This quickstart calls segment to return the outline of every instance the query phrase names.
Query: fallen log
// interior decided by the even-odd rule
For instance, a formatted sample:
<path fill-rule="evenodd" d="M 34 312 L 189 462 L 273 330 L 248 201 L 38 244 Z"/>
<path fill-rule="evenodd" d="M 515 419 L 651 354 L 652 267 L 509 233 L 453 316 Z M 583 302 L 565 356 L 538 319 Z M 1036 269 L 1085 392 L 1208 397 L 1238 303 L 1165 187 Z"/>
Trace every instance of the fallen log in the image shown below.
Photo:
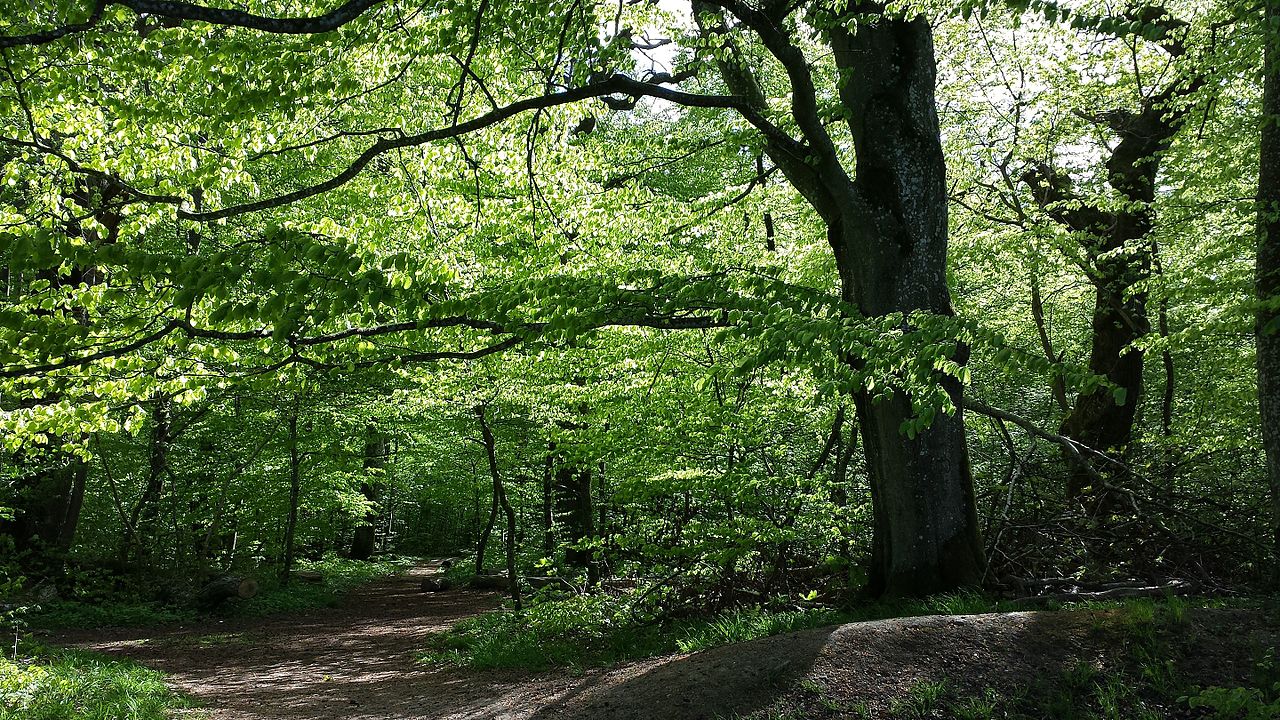
<path fill-rule="evenodd" d="M 296 580 L 309 583 L 318 584 L 324 581 L 323 574 L 317 571 L 298 570 L 292 572 L 291 577 Z"/>
<path fill-rule="evenodd" d="M 568 580 L 562 577 L 556 576 L 528 576 L 522 578 L 522 581 L 532 589 L 537 590 L 549 587 L 554 587 L 558 589 L 569 591 L 579 591 L 578 587 Z"/>
<path fill-rule="evenodd" d="M 452 581 L 448 577 L 439 576 L 426 578 L 421 581 L 420 588 L 420 592 L 442 592 L 452 589 L 453 585 Z"/>
<path fill-rule="evenodd" d="M 486 573 L 473 576 L 469 582 L 470 587 L 475 589 L 508 591 L 510 588 L 510 581 L 506 575 L 490 574 Z"/>
<path fill-rule="evenodd" d="M 239 576 L 223 576 L 215 579 L 206 584 L 195 596 L 195 603 L 202 607 L 211 609 L 230 599 L 250 599 L 258 593 L 259 587 L 256 580 Z"/>

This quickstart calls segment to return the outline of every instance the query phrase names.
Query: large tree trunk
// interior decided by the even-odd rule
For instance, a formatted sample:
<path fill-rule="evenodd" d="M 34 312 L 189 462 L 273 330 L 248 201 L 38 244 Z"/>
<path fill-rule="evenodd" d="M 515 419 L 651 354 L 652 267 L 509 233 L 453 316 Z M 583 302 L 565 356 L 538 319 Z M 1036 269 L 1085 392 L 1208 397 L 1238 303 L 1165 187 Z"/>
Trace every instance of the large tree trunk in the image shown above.
<path fill-rule="evenodd" d="M 1163 87 L 1143 97 L 1139 108 L 1080 114 L 1118 138 L 1105 162 L 1107 182 L 1127 203 L 1118 209 L 1080 197 L 1067 173 L 1043 164 L 1027 171 L 1021 178 L 1029 185 L 1038 204 L 1056 221 L 1080 238 L 1086 274 L 1095 287 L 1095 304 L 1091 323 L 1089 371 L 1107 379 L 1111 386 L 1080 393 L 1061 427 L 1062 434 L 1094 450 L 1120 456 L 1132 441 L 1137 408 L 1144 394 L 1144 353 L 1133 343 L 1151 331 L 1146 292 L 1140 289 L 1151 273 L 1154 256 L 1152 208 L 1161 160 L 1186 118 L 1189 109 L 1179 102 L 1197 92 L 1206 83 L 1203 75 L 1175 74 Z M 1093 511 L 1106 511 L 1118 497 L 1103 487 L 1095 487 L 1097 477 L 1122 488 L 1128 483 L 1124 469 L 1116 463 L 1094 457 L 1085 459 L 1097 467 L 1085 467 L 1075 454 L 1063 451 L 1070 468 L 1066 490 L 1067 499 L 1087 501 Z M 1148 20 L 1171 31 L 1183 25 L 1162 10 L 1155 10 Z M 1186 52 L 1179 40 L 1166 39 L 1159 45 L 1173 58 Z M 1166 383 L 1165 408 L 1172 407 L 1173 384 Z M 1172 358 L 1166 353 L 1163 359 L 1168 369 Z"/>
<path fill-rule="evenodd" d="M 736 25 L 749 27 L 784 68 L 790 83 L 791 116 L 802 142 L 757 118 L 748 117 L 764 133 L 767 154 L 826 224 L 844 299 L 866 317 L 921 311 L 936 315 L 952 315 L 946 280 L 947 202 L 944 161 L 935 103 L 936 66 L 930 25 L 923 16 L 910 21 L 885 13 L 882 5 L 864 4 L 850 10 L 859 14 L 852 26 L 836 25 L 826 29 L 840 79 L 839 94 L 856 153 L 856 176 L 851 179 L 821 111 L 822 104 L 807 57 L 785 26 L 776 22 L 773 8 L 757 11 L 745 3 L 705 3 L 694 0 L 695 17 L 705 37 L 726 50 L 717 54 L 717 67 L 732 93 L 759 114 L 770 105 L 752 68 L 758 64 L 739 47 L 721 7 L 729 6 L 737 17 Z M 948 590 L 981 582 L 985 560 L 978 532 L 962 414 L 942 415 L 909 437 L 902 435 L 903 422 L 911 417 L 910 400 L 901 394 L 875 403 L 864 393 L 853 398 L 865 444 L 874 508 L 874 547 L 868 588 L 873 594 L 908 595 Z M 957 409 L 961 406 L 961 388 L 956 381 L 938 377 Z M 963 363 L 968 352 L 959 347 L 953 360 Z M 856 368 L 859 358 L 846 358 Z"/>
<path fill-rule="evenodd" d="M 15 552 L 23 554 L 29 551 L 42 553 L 54 550 L 64 552 L 70 549 L 77 529 L 84 496 L 88 465 L 77 457 L 58 455 L 44 460 L 49 464 L 37 467 L 14 484 L 15 494 L 10 498 L 0 501 L 0 505 L 15 509 L 13 521 L 0 522 L 0 531 L 12 537 Z"/>
<path fill-rule="evenodd" d="M 1126 263 L 1126 268 L 1107 273 L 1104 280 L 1097 285 L 1091 328 L 1090 372 L 1106 378 L 1112 385 L 1124 391 L 1124 398 L 1118 401 L 1112 388 L 1103 386 L 1078 395 L 1074 406 L 1062 423 L 1062 434 L 1090 448 L 1117 455 L 1123 452 L 1132 440 L 1137 408 L 1144 391 L 1144 352 L 1132 344 L 1151 331 L 1146 309 L 1146 293 L 1130 292 L 1134 284 L 1145 277 L 1147 268 Z M 1069 500 L 1087 495 L 1106 496 L 1102 488 L 1093 488 L 1093 474 L 1069 458 L 1070 470 L 1066 492 Z M 1112 467 L 1103 468 L 1117 485 L 1125 484 Z"/>
<path fill-rule="evenodd" d="M 381 477 L 384 473 L 389 446 L 387 437 L 372 422 L 367 425 L 364 449 L 364 462 L 365 478 L 361 486 L 361 492 L 370 503 L 378 501 L 378 488 Z M 368 560 L 375 550 L 377 511 L 371 508 L 365 515 L 360 525 L 355 528 L 350 557 L 357 560 Z"/>
<path fill-rule="evenodd" d="M 839 29 L 832 34 L 837 63 L 848 78 L 840 94 L 850 114 L 856 154 L 853 202 L 845 203 L 827 223 L 845 298 L 868 317 L 923 311 L 936 315 L 952 315 L 946 279 L 947 237 L 947 200 L 944 163 L 934 97 L 935 66 L 931 28 L 923 17 L 910 21 L 880 18 L 860 22 L 852 35 Z M 980 583 L 986 561 L 978 529 L 962 413 L 938 414 L 930 425 L 913 436 L 903 436 L 902 427 L 912 416 L 911 401 L 900 393 L 876 402 L 865 391 L 855 397 L 871 485 L 874 511 L 873 549 L 868 588 L 873 595 L 920 595 Z M 959 408 L 962 387 L 952 378 L 938 378 Z M 967 351 L 960 347 L 955 360 L 965 362 Z"/>
<path fill-rule="evenodd" d="M 1274 545 L 1273 571 L 1275 584 L 1280 587 L 1280 0 L 1266 0 L 1263 26 L 1265 31 L 1263 118 L 1261 125 L 1256 274 L 1256 290 L 1260 302 L 1257 320 L 1257 369 L 1262 438 L 1266 455 L 1272 506 L 1272 530 Z"/>
<path fill-rule="evenodd" d="M 563 464 L 556 472 L 556 490 L 558 513 L 561 519 L 559 523 L 564 529 L 564 539 L 568 546 L 565 551 L 565 563 L 570 567 L 587 570 L 589 584 L 594 584 L 598 579 L 598 569 L 592 549 L 582 546 L 593 538 L 595 533 L 592 491 L 592 475 L 591 470 Z"/>

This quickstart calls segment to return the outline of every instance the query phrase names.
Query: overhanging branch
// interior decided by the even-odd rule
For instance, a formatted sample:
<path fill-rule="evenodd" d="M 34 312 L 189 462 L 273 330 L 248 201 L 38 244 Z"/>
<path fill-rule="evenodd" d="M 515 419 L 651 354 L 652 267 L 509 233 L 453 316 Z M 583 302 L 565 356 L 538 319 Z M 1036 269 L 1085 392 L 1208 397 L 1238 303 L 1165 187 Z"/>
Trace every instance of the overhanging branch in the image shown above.
<path fill-rule="evenodd" d="M 351 0 L 320 16 L 306 17 L 274 18 L 258 15 L 235 9 L 210 7 L 172 0 L 98 0 L 85 22 L 70 24 L 22 35 L 0 36 L 0 48 L 48 44 L 66 36 L 87 31 L 100 23 L 107 8 L 113 6 L 125 7 L 139 14 L 181 20 L 199 21 L 222 26 L 240 27 L 275 34 L 318 34 L 332 31 L 349 23 L 371 8 L 386 0 Z"/>

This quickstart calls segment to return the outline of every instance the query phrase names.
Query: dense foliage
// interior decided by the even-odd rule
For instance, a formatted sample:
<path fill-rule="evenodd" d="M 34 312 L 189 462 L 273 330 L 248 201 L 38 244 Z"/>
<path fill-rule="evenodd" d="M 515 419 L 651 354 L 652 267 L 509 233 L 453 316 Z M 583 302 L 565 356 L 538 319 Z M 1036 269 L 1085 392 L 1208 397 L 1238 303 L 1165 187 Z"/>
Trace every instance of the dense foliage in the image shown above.
<path fill-rule="evenodd" d="M 303 562 L 367 561 L 375 552 L 468 557 L 467 568 L 564 579 L 532 598 L 586 594 L 554 609 L 664 621 L 746 607 L 787 613 L 846 604 L 857 595 L 914 595 L 978 585 L 1019 597 L 1059 587 L 1121 580 L 1188 581 L 1206 592 L 1259 588 L 1274 577 L 1280 527 L 1280 469 L 1269 475 L 1259 408 L 1255 321 L 1265 342 L 1275 297 L 1255 294 L 1269 214 L 1256 202 L 1270 116 L 1263 113 L 1261 49 L 1276 30 L 1254 2 L 1054 3 L 658 2 L 355 0 L 342 5 L 251 0 L 228 10 L 145 0 L 61 4 L 0 0 L 0 500 L 5 595 L 55 606 L 115 598 L 188 610 L 209 580 L 236 574 L 288 586 Z"/>

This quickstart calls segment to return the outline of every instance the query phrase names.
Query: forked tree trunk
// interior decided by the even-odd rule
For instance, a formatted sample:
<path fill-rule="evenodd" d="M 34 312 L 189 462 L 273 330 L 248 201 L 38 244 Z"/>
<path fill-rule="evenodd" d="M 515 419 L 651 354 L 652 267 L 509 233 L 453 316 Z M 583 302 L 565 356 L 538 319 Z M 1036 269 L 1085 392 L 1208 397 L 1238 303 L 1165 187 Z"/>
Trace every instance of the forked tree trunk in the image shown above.
<path fill-rule="evenodd" d="M 1080 393 L 1061 427 L 1062 434 L 1089 448 L 1119 457 L 1133 441 L 1136 411 L 1144 393 L 1144 352 L 1135 342 L 1152 331 L 1144 282 L 1150 278 L 1155 255 L 1152 209 L 1162 157 L 1187 118 L 1188 108 L 1180 104 L 1205 85 L 1203 75 L 1177 73 L 1161 88 L 1145 95 L 1136 110 L 1122 109 L 1080 114 L 1118 138 L 1105 162 L 1107 184 L 1126 202 L 1117 209 L 1079 197 L 1068 174 L 1042 164 L 1023 174 L 1037 202 L 1052 218 L 1079 237 L 1087 274 L 1095 289 L 1095 304 L 1091 322 L 1089 371 L 1107 379 L 1110 385 Z M 1097 477 L 1123 489 L 1130 481 L 1123 466 L 1093 456 L 1084 460 L 1097 467 L 1085 467 L 1075 454 L 1063 451 L 1070 468 L 1065 496 L 1085 501 L 1092 512 L 1103 514 L 1118 501 L 1118 494 L 1098 485 Z M 1172 59 L 1186 53 L 1173 31 L 1184 25 L 1157 7 L 1144 9 L 1148 21 L 1170 32 L 1159 44 Z M 1172 408 L 1173 383 L 1166 383 L 1165 408 Z M 1168 369 L 1172 361 L 1167 352 L 1162 359 Z"/>

